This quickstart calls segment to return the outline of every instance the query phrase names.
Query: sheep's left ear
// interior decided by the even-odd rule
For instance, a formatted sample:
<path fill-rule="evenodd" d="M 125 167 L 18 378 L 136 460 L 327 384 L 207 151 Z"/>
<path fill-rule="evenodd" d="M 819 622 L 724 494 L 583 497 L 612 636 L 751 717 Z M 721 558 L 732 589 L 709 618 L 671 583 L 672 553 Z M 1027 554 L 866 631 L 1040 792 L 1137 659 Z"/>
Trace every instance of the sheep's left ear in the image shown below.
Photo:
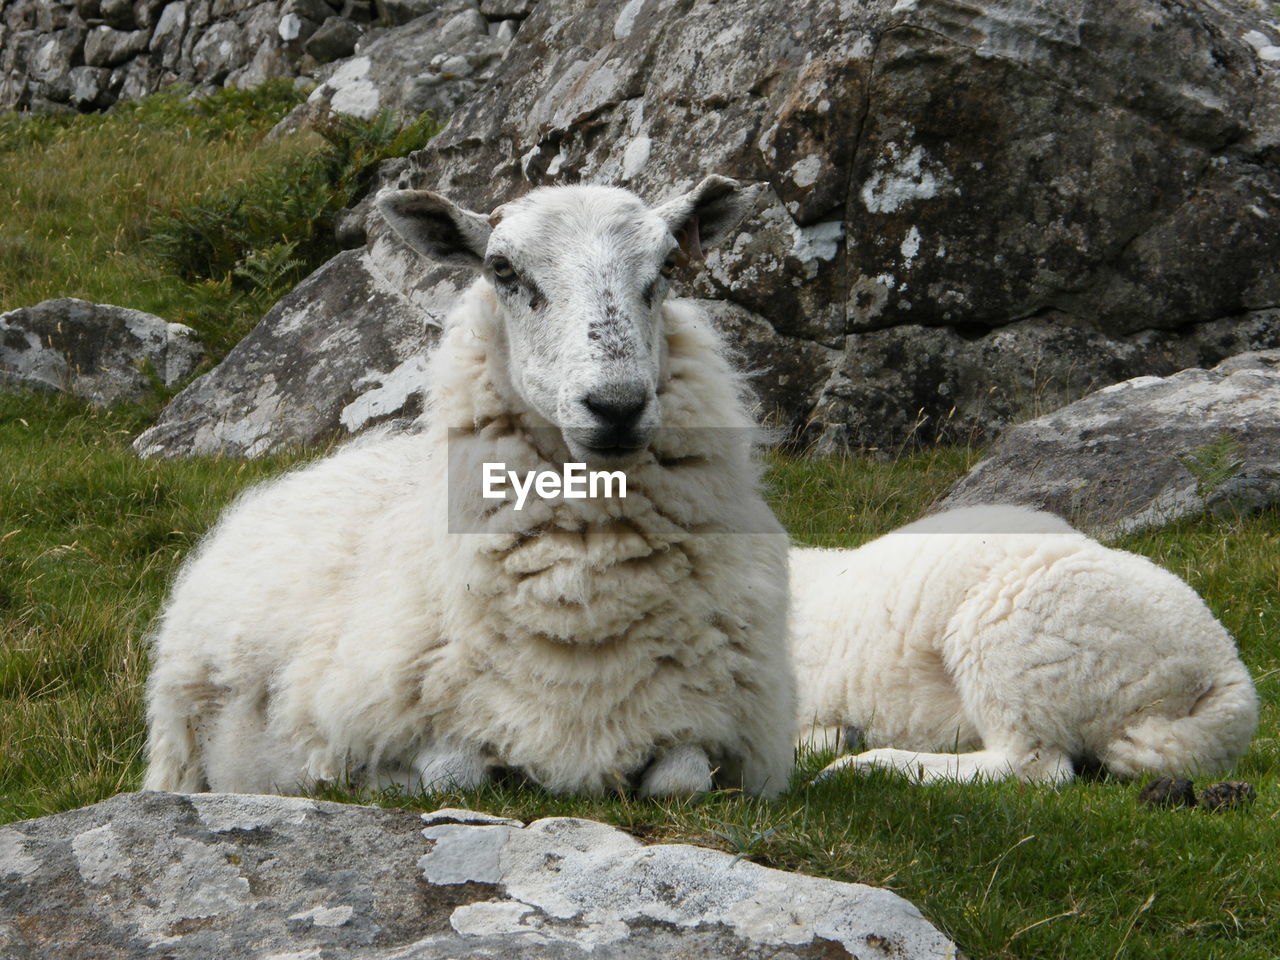
<path fill-rule="evenodd" d="M 378 208 L 389 225 L 412 247 L 430 258 L 452 265 L 479 269 L 482 265 L 492 227 L 485 216 L 458 206 L 442 196 L 429 191 L 405 189 L 390 191 L 381 195 L 377 201 Z"/>
<path fill-rule="evenodd" d="M 680 244 L 681 249 L 690 260 L 704 259 L 704 250 L 724 240 L 754 206 L 760 191 L 759 185 L 745 187 L 737 181 L 723 176 L 709 175 L 688 192 L 667 202 L 656 208 L 656 213 L 665 220 Z"/>

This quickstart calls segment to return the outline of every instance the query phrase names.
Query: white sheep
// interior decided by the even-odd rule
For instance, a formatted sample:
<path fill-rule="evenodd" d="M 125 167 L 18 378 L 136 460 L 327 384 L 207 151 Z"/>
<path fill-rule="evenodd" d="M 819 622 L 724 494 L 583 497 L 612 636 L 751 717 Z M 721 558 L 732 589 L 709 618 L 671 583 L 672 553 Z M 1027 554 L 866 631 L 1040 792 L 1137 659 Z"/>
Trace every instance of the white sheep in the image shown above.
<path fill-rule="evenodd" d="M 786 643 L 786 538 L 760 494 L 756 427 L 716 335 L 692 304 L 667 300 L 668 277 L 680 259 L 722 239 L 753 204 L 755 192 L 725 178 L 709 176 L 690 191 L 654 209 L 624 190 L 589 186 L 542 188 L 483 217 L 426 191 L 391 190 L 378 203 L 388 223 L 420 253 L 482 271 L 450 316 L 429 368 L 429 402 L 421 433 L 357 440 L 329 458 L 247 492 L 230 508 L 184 567 L 158 623 L 148 695 L 148 789 L 295 792 L 332 780 L 423 789 L 476 787 L 495 768 L 515 768 L 551 791 L 597 791 L 632 784 L 644 795 L 689 794 L 722 782 L 767 795 L 784 787 L 793 760 L 794 690 Z M 493 462 L 517 472 L 558 471 L 569 461 L 626 472 L 626 498 L 531 498 L 524 508 L 482 497 L 482 464 Z"/>
<path fill-rule="evenodd" d="M 821 776 L 849 766 L 894 768 L 920 780 L 1020 777 L 1030 781 L 1058 782 L 1072 777 L 1080 763 L 1098 763 L 1119 777 L 1221 772 L 1245 752 L 1257 723 L 1256 690 L 1230 636 L 1188 584 L 1145 558 L 1103 546 L 1049 514 L 1018 507 L 992 506 L 959 509 L 920 520 L 855 550 L 792 549 L 792 639 L 803 743 L 820 746 L 863 743 L 875 749 L 838 758 Z"/>

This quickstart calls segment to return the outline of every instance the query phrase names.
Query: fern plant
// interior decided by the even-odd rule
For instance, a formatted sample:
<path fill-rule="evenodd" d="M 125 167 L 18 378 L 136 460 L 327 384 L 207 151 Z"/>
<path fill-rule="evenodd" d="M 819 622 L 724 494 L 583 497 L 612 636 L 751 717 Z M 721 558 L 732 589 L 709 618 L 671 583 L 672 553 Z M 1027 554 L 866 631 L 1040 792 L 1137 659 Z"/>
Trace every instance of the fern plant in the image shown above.
<path fill-rule="evenodd" d="M 251 179 L 205 195 L 195 203 L 154 216 L 145 244 L 153 260 L 169 273 L 179 277 L 206 307 L 186 320 L 204 334 L 206 343 L 215 357 L 229 349 L 271 303 L 302 277 L 339 252 L 334 233 L 335 216 L 372 188 L 379 163 L 423 147 L 440 127 L 427 113 L 403 125 L 388 111 L 368 121 L 329 113 L 313 123 L 323 145 L 302 159 L 265 166 Z M 228 300 L 217 296 L 223 289 L 232 293 Z"/>
<path fill-rule="evenodd" d="M 233 275 L 247 283 L 246 295 L 262 307 L 273 303 L 298 281 L 305 262 L 294 254 L 298 246 L 298 241 L 288 241 L 274 244 L 250 254 L 239 261 L 233 270 Z"/>
<path fill-rule="evenodd" d="M 1232 434 L 1223 432 L 1214 440 L 1176 458 L 1192 475 L 1196 481 L 1196 493 L 1203 501 L 1225 483 L 1239 474 L 1244 465 L 1243 446 Z"/>

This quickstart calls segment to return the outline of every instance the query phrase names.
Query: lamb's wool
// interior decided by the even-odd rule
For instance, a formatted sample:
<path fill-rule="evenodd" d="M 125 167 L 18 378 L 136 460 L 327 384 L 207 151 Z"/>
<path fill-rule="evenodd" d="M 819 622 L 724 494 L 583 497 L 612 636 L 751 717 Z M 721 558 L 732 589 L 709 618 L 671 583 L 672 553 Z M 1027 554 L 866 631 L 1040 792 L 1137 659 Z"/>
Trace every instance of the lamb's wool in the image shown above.
<path fill-rule="evenodd" d="M 974 507 L 929 517 L 854 550 L 792 549 L 793 653 L 800 693 L 799 714 L 806 741 L 819 743 L 848 728 L 874 750 L 837 761 L 838 766 L 882 764 L 931 777 L 1016 776 L 1054 781 L 1072 775 L 1072 761 L 1096 759 L 1118 776 L 1222 771 L 1246 750 L 1257 721 L 1256 693 L 1231 637 L 1187 583 L 1142 557 L 1102 546 L 1054 516 L 1017 507 Z"/>
<path fill-rule="evenodd" d="M 155 663 L 149 686 L 149 789 L 291 791 L 347 776 L 376 782 L 401 779 L 420 750 L 460 744 L 480 750 L 486 764 L 517 767 L 552 791 L 599 790 L 625 783 L 662 749 L 703 748 L 727 780 L 760 794 L 783 788 L 790 768 L 795 707 L 785 640 L 787 542 L 759 493 L 759 469 L 753 458 L 754 426 L 717 339 L 694 308 L 676 301 L 663 306 L 667 356 L 659 398 L 664 426 L 642 462 L 629 469 L 626 499 L 531 501 L 523 511 L 479 497 L 480 462 L 505 462 L 514 471 L 558 469 L 569 458 L 559 433 L 517 399 L 505 379 L 495 294 L 483 279 L 463 295 L 429 369 L 432 397 L 423 434 L 358 440 L 321 462 L 248 492 L 229 510 L 182 571 L 155 635 Z"/>

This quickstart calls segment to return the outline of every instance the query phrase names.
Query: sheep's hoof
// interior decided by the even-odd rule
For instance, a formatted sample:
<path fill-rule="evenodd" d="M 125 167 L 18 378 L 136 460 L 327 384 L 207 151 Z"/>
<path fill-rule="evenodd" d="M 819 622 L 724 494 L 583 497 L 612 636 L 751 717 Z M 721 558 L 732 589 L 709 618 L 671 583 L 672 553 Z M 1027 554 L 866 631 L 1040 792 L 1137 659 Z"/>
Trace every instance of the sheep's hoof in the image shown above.
<path fill-rule="evenodd" d="M 1256 789 L 1249 783 L 1241 781 L 1229 781 L 1211 784 L 1202 791 L 1199 798 L 1199 805 L 1208 812 L 1219 812 L 1248 805 L 1256 799 Z"/>
<path fill-rule="evenodd" d="M 487 765 L 479 752 L 465 748 L 443 749 L 437 747 L 424 749 L 415 759 L 412 766 L 417 780 L 416 788 L 423 793 L 430 793 L 475 790 L 488 779 Z"/>
<path fill-rule="evenodd" d="M 705 792 L 713 788 L 711 765 L 706 753 L 699 747 L 686 745 L 670 749 L 660 754 L 644 772 L 638 792 L 643 797 L 685 797 Z"/>
<path fill-rule="evenodd" d="M 1149 782 L 1139 793 L 1138 800 L 1141 805 L 1152 808 L 1167 807 L 1190 807 L 1196 805 L 1196 798 L 1192 781 L 1180 778 L 1162 777 Z"/>

